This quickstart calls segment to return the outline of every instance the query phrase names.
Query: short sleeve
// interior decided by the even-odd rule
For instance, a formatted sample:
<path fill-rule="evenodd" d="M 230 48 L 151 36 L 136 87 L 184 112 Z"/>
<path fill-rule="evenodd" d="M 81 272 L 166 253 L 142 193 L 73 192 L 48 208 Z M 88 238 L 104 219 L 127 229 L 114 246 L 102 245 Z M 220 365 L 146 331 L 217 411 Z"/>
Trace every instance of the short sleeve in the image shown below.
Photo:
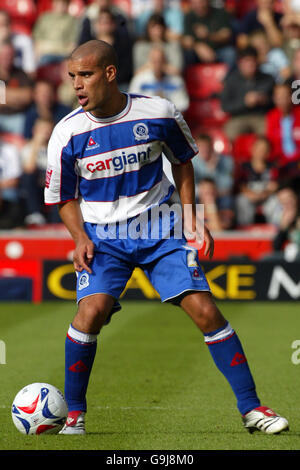
<path fill-rule="evenodd" d="M 182 115 L 170 101 L 169 104 L 168 117 L 165 124 L 164 134 L 163 151 L 168 160 L 172 163 L 177 164 L 182 164 L 186 163 L 198 153 L 198 149 L 187 124 Z"/>
<path fill-rule="evenodd" d="M 56 127 L 53 132 L 48 144 L 47 159 L 47 165 L 45 187 L 45 204 L 57 204 L 77 199 L 78 195 L 78 177 L 76 171 L 76 160 L 72 151 L 71 139 L 65 143 L 63 138 L 60 134 L 58 128 Z"/>

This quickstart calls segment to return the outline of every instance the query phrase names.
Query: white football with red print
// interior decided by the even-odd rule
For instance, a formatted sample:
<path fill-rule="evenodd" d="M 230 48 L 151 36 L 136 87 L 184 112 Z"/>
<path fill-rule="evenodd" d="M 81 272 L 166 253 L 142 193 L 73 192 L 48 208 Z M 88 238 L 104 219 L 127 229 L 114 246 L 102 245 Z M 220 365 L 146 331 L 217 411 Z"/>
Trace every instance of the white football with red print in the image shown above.
<path fill-rule="evenodd" d="M 60 390 L 51 384 L 43 383 L 32 383 L 21 389 L 14 398 L 11 411 L 13 423 L 20 432 L 24 434 L 56 434 L 61 430 L 66 420 L 68 412 L 67 405 L 63 395 Z"/>

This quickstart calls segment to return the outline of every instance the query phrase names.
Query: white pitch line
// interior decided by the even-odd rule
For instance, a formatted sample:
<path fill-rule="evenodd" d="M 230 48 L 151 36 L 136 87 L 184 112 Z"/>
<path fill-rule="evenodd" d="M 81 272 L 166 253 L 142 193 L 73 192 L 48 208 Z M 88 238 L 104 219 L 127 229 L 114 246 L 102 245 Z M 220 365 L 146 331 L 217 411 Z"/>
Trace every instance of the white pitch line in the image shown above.
<path fill-rule="evenodd" d="M 97 406 L 94 408 L 101 409 L 119 409 L 128 410 L 132 409 L 145 410 L 163 410 L 168 411 L 182 409 L 189 409 L 185 407 L 177 407 L 173 408 L 169 407 L 153 406 L 99 406 L 101 405 Z"/>

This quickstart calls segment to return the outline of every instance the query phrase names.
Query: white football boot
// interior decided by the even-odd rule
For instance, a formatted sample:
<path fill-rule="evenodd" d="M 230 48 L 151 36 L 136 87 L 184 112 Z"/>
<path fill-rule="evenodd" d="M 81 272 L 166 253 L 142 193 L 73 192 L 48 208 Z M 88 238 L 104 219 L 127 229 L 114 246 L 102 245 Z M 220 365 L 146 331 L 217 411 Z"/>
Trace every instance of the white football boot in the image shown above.
<path fill-rule="evenodd" d="M 82 435 L 86 433 L 85 430 L 85 413 L 81 411 L 71 411 L 68 415 L 65 425 L 59 433 L 59 434 L 72 435 Z"/>
<path fill-rule="evenodd" d="M 287 420 L 283 417 L 275 413 L 272 409 L 262 406 L 260 406 L 245 414 L 242 418 L 245 428 L 251 433 L 257 430 L 259 430 L 267 434 L 278 434 L 283 431 L 289 431 L 289 424 Z"/>

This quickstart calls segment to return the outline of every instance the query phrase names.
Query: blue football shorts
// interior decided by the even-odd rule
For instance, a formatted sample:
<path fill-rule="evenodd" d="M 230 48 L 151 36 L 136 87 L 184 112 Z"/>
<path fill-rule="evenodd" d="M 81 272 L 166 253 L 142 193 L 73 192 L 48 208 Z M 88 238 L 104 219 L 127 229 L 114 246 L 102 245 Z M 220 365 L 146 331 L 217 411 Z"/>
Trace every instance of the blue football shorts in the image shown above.
<path fill-rule="evenodd" d="M 134 240 L 130 238 L 122 239 L 100 239 L 97 233 L 97 224 L 85 223 L 85 229 L 89 237 L 94 242 L 94 256 L 90 266 L 92 273 L 88 274 L 85 270 L 77 273 L 77 302 L 86 297 L 103 292 L 115 298 L 115 303 L 112 313 L 121 309 L 118 300 L 132 274 L 134 268 L 138 267 L 142 269 L 159 295 L 162 302 L 170 302 L 178 306 L 181 299 L 188 291 L 211 291 L 199 262 L 197 250 L 189 246 L 185 238 L 177 238 L 173 237 L 162 239 L 138 239 Z"/>

